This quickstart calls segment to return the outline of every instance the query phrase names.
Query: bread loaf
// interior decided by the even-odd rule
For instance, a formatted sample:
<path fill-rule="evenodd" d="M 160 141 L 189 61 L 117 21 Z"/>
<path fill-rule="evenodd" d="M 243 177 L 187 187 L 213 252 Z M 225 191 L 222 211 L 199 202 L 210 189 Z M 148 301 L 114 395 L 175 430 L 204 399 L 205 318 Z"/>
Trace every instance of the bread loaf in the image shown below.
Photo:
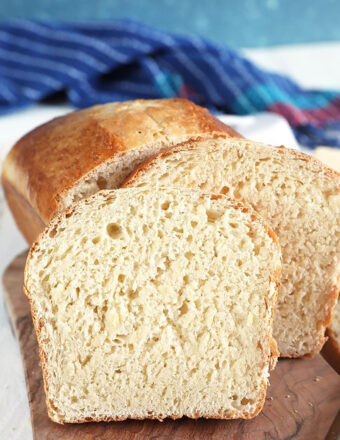
<path fill-rule="evenodd" d="M 125 186 L 158 186 L 198 187 L 207 192 L 227 194 L 236 199 L 248 201 L 269 223 L 278 237 L 282 249 L 283 265 L 278 301 L 274 323 L 274 334 L 281 355 L 291 357 L 309 356 L 318 353 L 325 341 L 324 334 L 338 295 L 340 260 L 340 175 L 313 158 L 297 151 L 269 146 L 246 140 L 230 138 L 189 142 L 159 155 L 142 166 L 128 179 Z"/>
<path fill-rule="evenodd" d="M 184 99 L 165 99 L 163 100 L 142 100 L 102 105 L 79 111 L 57 118 L 37 128 L 25 136 L 13 147 L 4 163 L 2 181 L 7 200 L 19 228 L 29 243 L 33 242 L 53 215 L 69 206 L 74 202 L 99 190 L 117 188 L 136 166 L 160 150 L 193 138 L 222 135 L 239 135 L 215 118 L 206 110 Z"/>
<path fill-rule="evenodd" d="M 280 266 L 280 251 L 275 236 L 251 208 L 222 196 L 205 195 L 195 190 L 132 188 L 113 191 L 103 191 L 79 202 L 56 217 L 31 248 L 25 269 L 25 291 L 29 298 L 40 349 L 48 411 L 51 418 L 58 423 L 172 417 L 251 418 L 259 412 L 264 403 L 269 368 L 277 358 L 276 344 L 272 338 L 272 317 L 275 304 Z"/>

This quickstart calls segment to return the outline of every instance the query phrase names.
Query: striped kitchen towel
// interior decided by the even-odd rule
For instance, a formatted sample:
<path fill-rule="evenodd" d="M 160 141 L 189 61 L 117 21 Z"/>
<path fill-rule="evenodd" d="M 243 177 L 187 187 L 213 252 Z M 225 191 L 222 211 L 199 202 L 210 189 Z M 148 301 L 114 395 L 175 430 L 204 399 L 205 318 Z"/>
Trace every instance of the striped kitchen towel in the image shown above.
<path fill-rule="evenodd" d="M 324 144 L 340 147 L 340 91 L 325 91 L 305 90 L 287 77 L 262 70 L 230 48 L 212 43 L 198 37 L 176 36 L 161 32 L 137 22 L 128 20 L 88 23 L 64 23 L 19 20 L 0 24 L 0 113 L 4 114 L 34 103 L 61 91 L 65 92 L 69 101 L 77 107 L 85 107 L 104 102 L 139 98 L 186 97 L 215 111 L 243 115 L 263 111 L 275 112 L 285 117 L 291 125 L 300 144 L 309 147 Z"/>

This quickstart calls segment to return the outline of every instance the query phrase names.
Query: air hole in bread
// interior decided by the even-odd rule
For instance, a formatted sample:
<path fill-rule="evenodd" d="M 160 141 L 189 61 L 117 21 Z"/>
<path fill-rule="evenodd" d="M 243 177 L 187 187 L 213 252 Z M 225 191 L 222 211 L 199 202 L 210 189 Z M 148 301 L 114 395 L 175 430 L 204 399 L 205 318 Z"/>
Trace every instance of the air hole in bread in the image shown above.
<path fill-rule="evenodd" d="M 210 223 L 214 223 L 217 219 L 221 217 L 221 213 L 218 212 L 210 209 L 209 209 L 206 211 L 207 215 L 209 224 Z"/>
<path fill-rule="evenodd" d="M 111 239 L 117 239 L 121 237 L 122 235 L 122 229 L 120 225 L 115 223 L 111 223 L 107 225 L 107 233 Z"/>
<path fill-rule="evenodd" d="M 100 241 L 100 237 L 94 237 L 96 238 L 92 239 L 93 244 L 98 244 Z"/>
<path fill-rule="evenodd" d="M 258 256 L 260 252 L 260 245 L 258 245 L 254 247 L 254 252 L 255 256 Z"/>
<path fill-rule="evenodd" d="M 167 201 L 163 203 L 162 202 L 161 209 L 165 211 L 169 209 L 170 203 L 171 202 Z"/>
<path fill-rule="evenodd" d="M 91 355 L 87 355 L 85 358 L 85 359 L 82 360 L 80 356 L 79 357 L 79 362 L 83 367 L 89 363 L 92 357 Z"/>
<path fill-rule="evenodd" d="M 208 186 L 208 182 L 204 182 L 200 184 L 199 187 L 201 190 L 205 190 L 207 187 Z"/>
<path fill-rule="evenodd" d="M 138 292 L 133 290 L 129 290 L 127 294 L 130 299 L 134 299 L 137 298 L 138 294 Z"/>
<path fill-rule="evenodd" d="M 244 405 L 251 404 L 255 402 L 251 399 L 244 398 L 241 400 L 241 404 Z"/>
<path fill-rule="evenodd" d="M 261 182 L 262 183 L 257 182 L 255 185 L 255 187 L 257 191 L 261 191 L 261 190 L 265 185 L 265 184 Z"/>
<path fill-rule="evenodd" d="M 130 209 L 131 214 L 134 215 L 136 214 L 136 210 L 135 206 L 131 206 Z"/>
<path fill-rule="evenodd" d="M 109 186 L 107 186 L 108 182 L 107 181 L 103 176 L 99 176 L 97 179 L 97 183 L 98 187 L 101 191 L 101 189 L 105 189 Z"/>
<path fill-rule="evenodd" d="M 244 182 L 239 182 L 235 187 L 234 193 L 234 197 L 237 199 L 241 199 L 242 198 L 241 195 L 242 188 L 244 187 Z"/>
<path fill-rule="evenodd" d="M 184 302 L 182 306 L 179 309 L 179 316 L 181 316 L 185 314 L 189 311 L 189 308 L 187 302 Z"/>
<path fill-rule="evenodd" d="M 57 229 L 55 226 L 50 232 L 49 235 L 52 239 L 56 234 L 57 230 Z"/>

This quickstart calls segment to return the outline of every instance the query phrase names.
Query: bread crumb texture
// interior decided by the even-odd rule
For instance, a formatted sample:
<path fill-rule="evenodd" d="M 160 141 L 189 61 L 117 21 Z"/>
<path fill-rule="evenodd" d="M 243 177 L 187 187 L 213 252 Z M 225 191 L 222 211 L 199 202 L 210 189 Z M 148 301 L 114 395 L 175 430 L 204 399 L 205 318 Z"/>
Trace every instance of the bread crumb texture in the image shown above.
<path fill-rule="evenodd" d="M 318 161 L 305 154 L 283 148 L 277 148 L 246 140 L 224 139 L 188 143 L 162 155 L 138 170 L 125 186 L 171 185 L 182 187 L 197 187 L 209 192 L 226 194 L 235 199 L 248 202 L 268 221 L 279 239 L 283 257 L 283 265 L 274 324 L 274 336 L 278 343 L 279 350 L 282 356 L 296 357 L 318 353 L 325 341 L 324 334 L 337 298 L 339 285 L 340 237 L 340 175 L 324 166 Z"/>
<path fill-rule="evenodd" d="M 82 200 L 71 209 L 55 218 L 33 247 L 28 258 L 25 273 L 25 288 L 30 300 L 40 347 L 49 415 L 56 422 L 84 422 L 90 420 L 122 420 L 128 418 L 202 417 L 223 418 L 251 418 L 259 412 L 264 402 L 269 366 L 272 359 L 272 318 L 277 292 L 277 275 L 280 269 L 280 250 L 267 229 L 251 209 L 234 203 L 224 196 L 216 199 L 193 190 L 133 188 L 114 191 L 102 191 L 87 199 Z"/>

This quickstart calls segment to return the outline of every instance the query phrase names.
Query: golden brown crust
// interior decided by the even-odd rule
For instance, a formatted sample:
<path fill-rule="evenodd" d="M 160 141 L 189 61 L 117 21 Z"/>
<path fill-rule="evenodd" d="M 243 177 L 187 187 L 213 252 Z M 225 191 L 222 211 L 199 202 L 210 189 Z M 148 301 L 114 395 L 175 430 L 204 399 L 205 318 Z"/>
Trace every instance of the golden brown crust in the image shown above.
<path fill-rule="evenodd" d="M 35 129 L 19 140 L 9 153 L 3 165 L 3 181 L 13 186 L 16 190 L 32 207 L 46 224 L 62 206 L 61 200 L 64 194 L 86 175 L 118 154 L 143 147 L 159 144 L 166 146 L 200 136 L 219 134 L 225 136 L 240 136 L 238 133 L 215 118 L 205 109 L 185 99 L 166 99 L 162 100 L 141 100 L 101 105 L 78 111 L 55 119 Z"/>
<path fill-rule="evenodd" d="M 78 203 L 84 203 L 84 200 L 67 208 L 65 211 L 57 213 L 48 226 L 38 237 L 31 247 L 27 257 L 24 274 L 24 282 L 23 291 L 28 298 L 30 303 L 32 318 L 38 342 L 47 409 L 50 419 L 58 424 L 73 423 L 123 421 L 127 419 L 140 420 L 151 419 L 161 421 L 167 418 L 175 420 L 184 417 L 181 415 L 164 415 L 140 417 L 127 417 L 119 418 L 111 417 L 72 419 L 65 421 L 56 418 L 53 402 L 48 397 L 48 379 L 46 363 L 47 363 L 47 356 L 43 349 L 41 334 L 41 330 L 43 323 L 38 320 L 31 293 L 27 288 L 29 276 L 28 267 L 28 263 L 32 258 L 33 253 L 39 251 L 39 239 L 49 234 L 62 221 L 63 217 L 68 217 L 77 211 L 77 207 Z M 222 415 L 212 415 L 204 413 L 200 413 L 185 416 L 192 419 L 205 418 L 225 420 L 234 419 L 251 419 L 257 416 L 262 409 L 265 402 L 267 387 L 267 381 L 264 379 L 262 383 L 262 390 L 258 405 L 253 413 L 243 413 L 235 410 L 231 412 L 229 411 Z M 206 194 L 202 193 L 202 196 L 210 197 L 213 201 L 225 197 L 229 199 L 232 207 L 236 210 L 242 210 L 242 212 L 250 212 L 253 221 L 258 221 L 265 229 L 276 247 L 280 250 L 279 244 L 275 234 L 262 218 L 250 205 L 232 200 L 225 196 L 221 195 Z M 268 341 L 270 350 L 263 360 L 263 365 L 269 365 L 270 370 L 274 369 L 279 354 L 276 342 L 270 335 Z M 274 311 L 274 306 L 277 298 L 279 282 L 279 276 L 281 271 L 281 267 L 273 274 L 276 285 L 275 294 L 272 299 L 273 303 L 272 312 L 270 320 L 272 326 Z M 101 192 L 107 201 L 115 197 L 115 192 Z M 90 198 L 95 196 L 90 196 L 86 200 Z"/>
<path fill-rule="evenodd" d="M 62 421 L 57 419 L 52 416 L 54 415 L 50 413 L 48 407 L 48 414 L 51 420 L 57 423 L 61 424 L 74 423 L 79 424 L 91 422 L 113 422 L 129 420 L 156 420 L 162 422 L 167 419 L 176 420 L 186 417 L 192 419 L 196 420 L 200 418 L 212 419 L 219 420 L 225 420 L 240 419 L 249 420 L 257 416 L 262 409 L 265 402 L 265 398 L 266 394 L 267 384 L 265 383 L 263 392 L 261 394 L 258 406 L 256 408 L 253 413 L 242 413 L 235 410 L 231 411 L 227 411 L 222 415 L 212 415 L 205 413 L 197 413 L 190 415 L 163 415 L 161 414 L 153 416 L 148 415 L 144 417 L 101 417 L 95 418 L 89 417 L 82 419 L 70 419 L 66 421 Z"/>
<path fill-rule="evenodd" d="M 22 233 L 28 243 L 32 243 L 43 229 L 45 225 L 41 218 L 39 217 L 38 213 L 34 210 L 30 204 L 4 177 L 2 180 L 2 184 L 5 196 L 16 223 L 19 229 Z"/>

